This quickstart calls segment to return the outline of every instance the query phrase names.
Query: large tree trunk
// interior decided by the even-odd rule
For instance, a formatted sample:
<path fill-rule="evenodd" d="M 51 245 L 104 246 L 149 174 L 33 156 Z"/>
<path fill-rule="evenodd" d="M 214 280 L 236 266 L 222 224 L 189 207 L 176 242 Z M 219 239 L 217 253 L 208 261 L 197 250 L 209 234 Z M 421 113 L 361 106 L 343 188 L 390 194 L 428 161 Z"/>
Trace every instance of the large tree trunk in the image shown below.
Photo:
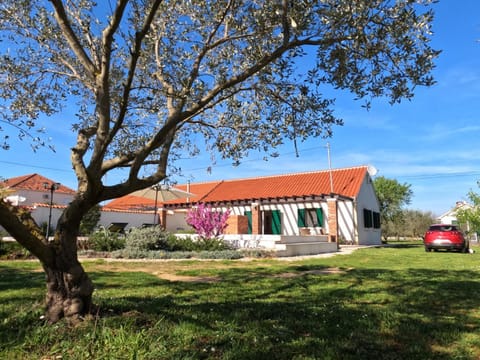
<path fill-rule="evenodd" d="M 91 281 L 78 260 L 77 251 L 77 236 L 81 218 L 84 212 L 80 210 L 79 202 L 72 202 L 68 208 L 64 211 L 58 223 L 53 242 L 49 242 L 33 219 L 28 211 L 14 206 L 0 199 L 0 224 L 23 246 L 39 259 L 45 271 L 47 284 L 46 307 L 46 320 L 52 324 L 64 317 L 68 320 L 75 322 L 82 319 L 84 315 L 92 311 L 92 301 L 93 285 Z"/>
<path fill-rule="evenodd" d="M 75 259 L 69 259 L 64 256 L 58 256 L 53 266 L 43 264 L 46 275 L 47 286 L 46 303 L 46 318 L 48 322 L 53 323 L 64 317 L 69 321 L 76 322 L 80 320 L 88 313 L 92 311 L 92 303 L 93 285 L 91 281 L 80 263 Z"/>
<path fill-rule="evenodd" d="M 75 322 L 82 319 L 83 316 L 92 311 L 92 304 L 93 284 L 78 260 L 77 249 L 77 237 L 81 218 L 76 211 L 70 211 L 66 210 L 62 215 L 57 225 L 57 229 L 53 242 L 49 243 L 52 249 L 53 253 L 52 261 L 45 262 L 41 258 L 40 260 L 46 273 L 47 289 L 46 300 L 46 318 L 49 322 L 53 323 L 64 317 L 69 321 Z M 72 205 L 70 209 L 75 208 Z"/>

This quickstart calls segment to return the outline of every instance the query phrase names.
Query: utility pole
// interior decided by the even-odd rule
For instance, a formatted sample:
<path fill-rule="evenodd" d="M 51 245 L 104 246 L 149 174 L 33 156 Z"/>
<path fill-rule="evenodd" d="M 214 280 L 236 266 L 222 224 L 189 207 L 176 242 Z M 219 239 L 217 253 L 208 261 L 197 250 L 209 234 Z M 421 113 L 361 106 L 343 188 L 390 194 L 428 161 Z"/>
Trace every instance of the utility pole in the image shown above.
<path fill-rule="evenodd" d="M 327 148 L 327 153 L 329 168 L 330 186 L 330 191 L 332 195 L 334 191 L 333 180 L 332 169 L 331 162 L 330 149 L 330 145 L 328 141 L 326 146 Z"/>

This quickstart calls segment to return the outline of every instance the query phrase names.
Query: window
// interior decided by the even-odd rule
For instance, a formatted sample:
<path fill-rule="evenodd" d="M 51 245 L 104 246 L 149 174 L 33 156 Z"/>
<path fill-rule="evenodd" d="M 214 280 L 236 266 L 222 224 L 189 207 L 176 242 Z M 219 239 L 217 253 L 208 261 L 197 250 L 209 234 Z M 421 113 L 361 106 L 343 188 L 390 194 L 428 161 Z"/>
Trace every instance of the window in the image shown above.
<path fill-rule="evenodd" d="M 381 214 L 377 212 L 373 212 L 373 226 L 375 229 L 379 229 L 381 226 L 380 215 Z"/>
<path fill-rule="evenodd" d="M 380 213 L 367 209 L 363 209 L 364 224 L 364 228 L 372 228 L 379 229 L 381 226 L 380 217 Z"/>
<path fill-rule="evenodd" d="M 298 226 L 301 227 L 323 227 L 323 212 L 321 208 L 313 208 L 311 209 L 298 209 Z"/>
<path fill-rule="evenodd" d="M 373 214 L 371 210 L 367 209 L 363 209 L 364 225 L 365 228 L 372 228 L 373 226 Z"/>
<path fill-rule="evenodd" d="M 108 230 L 115 233 L 119 233 L 123 234 L 124 232 L 125 227 L 129 224 L 127 223 L 113 222 L 108 226 Z"/>

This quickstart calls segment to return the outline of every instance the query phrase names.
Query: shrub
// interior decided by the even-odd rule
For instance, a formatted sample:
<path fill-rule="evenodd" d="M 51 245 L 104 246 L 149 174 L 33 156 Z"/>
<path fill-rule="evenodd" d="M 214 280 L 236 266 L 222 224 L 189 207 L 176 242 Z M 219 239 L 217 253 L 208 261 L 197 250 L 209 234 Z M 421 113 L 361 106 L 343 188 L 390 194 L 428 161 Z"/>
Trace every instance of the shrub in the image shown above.
<path fill-rule="evenodd" d="M 112 258 L 116 258 L 135 259 L 145 259 L 150 257 L 152 252 L 154 251 L 147 251 L 138 249 L 130 248 L 125 248 L 112 252 L 112 255 L 111 253 Z"/>
<path fill-rule="evenodd" d="M 190 237 L 178 237 L 161 229 L 161 227 L 157 226 L 156 227 L 136 228 L 132 228 L 125 237 L 125 248 L 116 251 L 110 255 L 115 258 L 121 258 L 132 259 L 136 258 L 153 259 L 185 259 L 195 257 L 217 259 L 215 258 L 228 259 L 233 259 L 242 257 L 241 253 L 231 250 L 231 247 L 221 239 L 211 238 L 207 239 L 203 238 L 197 239 L 193 239 Z"/>
<path fill-rule="evenodd" d="M 201 259 L 225 259 L 230 260 L 239 259 L 243 257 L 243 256 L 240 252 L 233 250 L 224 250 L 222 251 L 200 251 L 197 256 Z"/>
<path fill-rule="evenodd" d="M 101 217 L 101 209 L 100 205 L 97 204 L 92 207 L 84 216 L 81 221 L 80 226 L 80 234 L 84 236 L 91 234 L 94 230 L 98 223 Z"/>
<path fill-rule="evenodd" d="M 210 251 L 215 251 L 230 250 L 231 248 L 232 247 L 221 239 L 215 238 L 203 238 L 198 240 L 197 245 L 198 246 L 197 250 Z"/>
<path fill-rule="evenodd" d="M 174 252 L 175 251 L 194 251 L 198 249 L 198 246 L 197 241 L 194 240 L 190 237 L 176 237 L 176 236 L 172 234 L 172 235 L 168 236 L 166 240 L 166 250 Z"/>
<path fill-rule="evenodd" d="M 136 228 L 132 228 L 126 236 L 125 249 L 144 251 L 160 250 L 164 250 L 168 249 L 167 239 L 171 235 L 165 231 L 159 226 L 152 226 L 154 227 Z"/>
<path fill-rule="evenodd" d="M 96 251 L 106 251 L 110 252 L 116 250 L 121 249 L 125 247 L 125 239 L 124 235 L 112 232 L 107 229 L 103 227 L 97 231 L 91 234 L 88 241 L 88 247 Z"/>
<path fill-rule="evenodd" d="M 273 258 L 277 256 L 275 250 L 263 249 L 239 249 L 241 250 L 236 250 L 241 253 L 243 257 L 258 258 Z"/>
<path fill-rule="evenodd" d="M 220 259 L 231 260 L 238 259 L 243 257 L 242 253 L 234 250 L 212 251 L 201 251 L 197 252 L 193 251 L 166 251 L 162 250 L 156 251 L 145 251 L 129 248 L 118 250 L 111 253 L 111 258 L 136 259 L 189 259 L 193 258 L 206 259 Z"/>
<path fill-rule="evenodd" d="M 0 240 L 0 259 L 28 259 L 33 257 L 29 251 L 22 246 L 16 241 L 11 241 L 5 242 L 2 240 Z"/>

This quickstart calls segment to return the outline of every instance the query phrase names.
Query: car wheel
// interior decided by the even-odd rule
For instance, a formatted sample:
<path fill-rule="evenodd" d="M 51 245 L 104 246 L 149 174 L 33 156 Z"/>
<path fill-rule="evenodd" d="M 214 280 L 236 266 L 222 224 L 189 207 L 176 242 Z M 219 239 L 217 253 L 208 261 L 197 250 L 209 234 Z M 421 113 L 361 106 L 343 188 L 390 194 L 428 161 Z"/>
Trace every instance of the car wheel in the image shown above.
<path fill-rule="evenodd" d="M 431 249 L 427 247 L 425 247 L 425 251 L 427 252 L 431 252 Z"/>

